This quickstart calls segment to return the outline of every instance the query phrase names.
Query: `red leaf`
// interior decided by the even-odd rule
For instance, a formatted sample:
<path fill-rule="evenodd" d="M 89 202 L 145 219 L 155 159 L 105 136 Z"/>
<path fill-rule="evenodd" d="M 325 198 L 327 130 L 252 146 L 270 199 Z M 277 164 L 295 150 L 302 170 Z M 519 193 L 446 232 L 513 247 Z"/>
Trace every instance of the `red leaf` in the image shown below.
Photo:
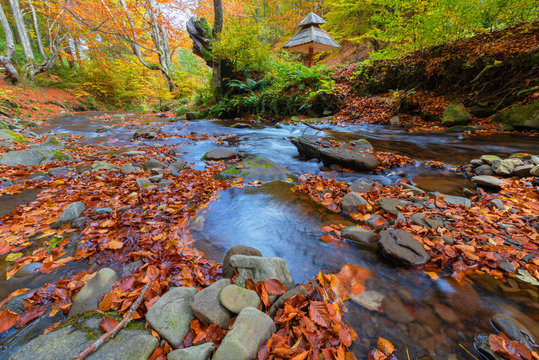
<path fill-rule="evenodd" d="M 99 326 L 106 332 L 109 332 L 113 330 L 116 326 L 118 323 L 119 322 L 115 319 L 111 317 L 105 317 L 99 322 Z"/>
<path fill-rule="evenodd" d="M 4 310 L 0 312 L 0 333 L 6 331 L 12 327 L 19 319 L 20 318 L 20 314 L 13 312 L 8 309 L 4 309 Z"/>
<path fill-rule="evenodd" d="M 17 322 L 17 327 L 21 327 L 25 325 L 29 322 L 42 315 L 47 311 L 45 310 L 33 310 L 27 312 L 20 317 Z"/>
<path fill-rule="evenodd" d="M 285 293 L 286 292 L 286 288 L 284 286 L 279 280 L 275 279 L 270 279 L 265 281 L 264 280 L 264 285 L 266 288 L 268 294 L 271 295 L 281 295 Z"/>
<path fill-rule="evenodd" d="M 309 306 L 309 316 L 312 321 L 319 325 L 323 327 L 328 328 L 330 324 L 329 315 L 327 308 L 325 303 L 323 302 L 312 301 Z"/>

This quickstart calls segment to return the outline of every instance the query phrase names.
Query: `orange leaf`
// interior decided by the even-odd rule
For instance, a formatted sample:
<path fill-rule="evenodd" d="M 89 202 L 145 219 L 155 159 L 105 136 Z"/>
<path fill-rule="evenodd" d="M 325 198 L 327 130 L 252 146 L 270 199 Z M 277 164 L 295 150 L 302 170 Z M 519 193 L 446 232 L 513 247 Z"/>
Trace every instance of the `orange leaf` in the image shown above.
<path fill-rule="evenodd" d="M 122 241 L 114 240 L 111 241 L 107 243 L 107 248 L 115 250 L 123 248 L 124 244 Z"/>
<path fill-rule="evenodd" d="M 118 323 L 119 322 L 115 319 L 111 317 L 105 317 L 99 322 L 99 326 L 106 332 L 109 332 L 113 330 L 116 326 Z"/>
<path fill-rule="evenodd" d="M 385 339 L 381 337 L 379 337 L 377 341 L 377 349 L 381 351 L 384 355 L 389 356 L 395 351 L 394 345 L 392 343 Z"/>
<path fill-rule="evenodd" d="M 6 331 L 12 327 L 19 319 L 20 318 L 20 314 L 13 312 L 8 309 L 4 309 L 4 310 L 0 312 L 0 333 Z"/>
<path fill-rule="evenodd" d="M 264 281 L 264 285 L 266 288 L 268 295 L 281 295 L 285 293 L 286 292 L 286 288 L 284 286 L 279 280 L 275 279 L 271 279 Z"/>

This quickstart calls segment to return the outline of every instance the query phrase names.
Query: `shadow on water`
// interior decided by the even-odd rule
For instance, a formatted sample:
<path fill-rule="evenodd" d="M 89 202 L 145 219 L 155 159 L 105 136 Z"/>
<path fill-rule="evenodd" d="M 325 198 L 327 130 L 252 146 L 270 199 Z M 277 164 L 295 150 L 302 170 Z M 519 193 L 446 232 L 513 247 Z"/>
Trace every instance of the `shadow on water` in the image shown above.
<path fill-rule="evenodd" d="M 428 354 L 434 359 L 471 359 L 460 345 L 471 351 L 474 333 L 490 331 L 489 316 L 497 312 L 511 314 L 526 324 L 538 336 L 539 305 L 537 291 L 520 282 L 502 284 L 489 277 L 476 278 L 473 284 L 459 286 L 442 273 L 438 281 L 419 270 L 402 269 L 389 263 L 374 251 L 360 248 L 352 243 L 329 244 L 322 241 L 320 227 L 329 224 L 351 224 L 350 219 L 330 212 L 312 201 L 306 195 L 292 193 L 289 183 L 273 182 L 259 187 L 233 188 L 220 193 L 220 197 L 199 213 L 192 228 L 197 247 L 219 263 L 228 248 L 240 244 L 256 247 L 266 256 L 277 256 L 285 259 L 296 281 L 304 283 L 319 272 L 337 272 L 345 263 L 368 268 L 373 276 L 366 281 L 366 290 L 376 291 L 384 296 L 383 313 L 369 310 L 353 301 L 346 301 L 348 311 L 345 316 L 359 335 L 352 348 L 359 358 L 364 359 L 368 349 L 374 347 L 378 336 L 384 336 L 398 346 L 398 359 L 407 359 L 406 348 L 412 360 Z M 108 143 L 131 149 L 141 146 L 177 145 L 180 156 L 202 170 L 206 165 L 200 158 L 219 143 L 234 147 L 246 156 L 268 158 L 287 168 L 295 175 L 320 173 L 320 163 L 301 159 L 288 138 L 316 132 L 302 125 L 286 125 L 253 129 L 235 129 L 227 122 L 207 120 L 175 123 L 163 127 L 163 132 L 173 136 L 162 140 L 130 141 L 136 127 L 112 126 L 102 133 L 102 120 L 90 119 L 96 113 L 87 113 L 53 120 L 39 132 L 69 133 L 86 137 L 82 144 Z M 516 152 L 539 153 L 539 143 L 532 137 L 505 135 L 476 136 L 455 134 L 417 133 L 376 125 L 355 125 L 346 127 L 328 126 L 327 134 L 338 139 L 354 139 L 365 138 L 372 142 L 376 150 L 397 152 L 419 160 L 435 160 L 450 164 L 460 164 L 486 153 L 505 156 Z M 323 173 L 347 182 L 367 177 L 388 186 L 405 177 L 426 190 L 458 195 L 471 184 L 456 172 L 425 167 L 418 163 L 378 174 L 344 173 Z M 17 287 L 37 287 L 49 281 L 66 276 L 87 264 L 75 264 L 73 268 L 65 267 L 51 274 L 39 274 L 29 267 L 30 272 L 8 281 L 0 280 L 0 300 Z M 32 201 L 37 194 L 24 193 L 0 198 L 0 216 L 7 214 L 17 205 Z M 210 134 L 210 139 L 190 141 L 185 135 Z M 3 260 L 0 264 L 0 276 L 4 280 L 10 265 Z M 146 115 L 134 115 L 133 119 L 152 119 Z M 125 119 L 113 119 L 107 124 L 120 123 Z M 8 343 L 18 341 L 15 336 Z M 7 344 L 0 338 L 0 344 Z"/>

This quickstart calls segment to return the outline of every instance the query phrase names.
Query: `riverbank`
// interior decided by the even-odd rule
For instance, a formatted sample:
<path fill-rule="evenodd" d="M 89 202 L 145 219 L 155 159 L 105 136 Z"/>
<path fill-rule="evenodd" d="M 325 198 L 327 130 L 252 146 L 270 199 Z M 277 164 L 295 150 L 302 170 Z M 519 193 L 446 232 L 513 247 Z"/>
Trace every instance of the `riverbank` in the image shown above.
<path fill-rule="evenodd" d="M 518 141 L 510 135 L 464 137 L 454 134 L 419 134 L 376 125 L 330 126 L 318 133 L 330 138 L 333 144 L 367 137 L 376 151 L 389 147 L 407 155 L 413 162 L 395 163 L 392 169 L 353 171 L 300 158 L 297 149 L 288 139 L 313 130 L 301 124 L 236 128 L 232 123 L 206 120 L 190 122 L 151 114 L 80 114 L 52 120 L 31 130 L 37 135 L 26 143 L 13 143 L 2 155 L 18 151 L 54 151 L 54 156 L 30 157 L 39 164 L 2 165 L 2 206 L 12 206 L 0 220 L 2 247 L 1 270 L 10 277 L 2 283 L 5 299 L 13 291 L 29 288 L 27 301 L 16 311 L 19 323 L 0 335 L 2 342 L 12 353 L 30 340 L 20 335 L 31 332 L 34 337 L 69 314 L 74 300 L 95 274 L 107 267 L 115 274 L 96 309 L 126 313 L 149 281 L 152 285 L 135 315 L 147 319 L 147 311 L 176 286 L 208 289 L 222 279 L 221 264 L 227 250 L 239 244 L 258 249 L 266 258 L 283 258 L 295 284 L 307 290 L 308 297 L 289 301 L 272 319 L 277 331 L 261 358 L 307 356 L 324 349 L 330 358 L 348 350 L 363 359 L 382 337 L 395 345 L 395 356 L 466 358 L 467 354 L 459 344 L 475 354 L 474 335 L 481 333 L 499 333 L 488 324 L 488 319 L 500 313 L 518 320 L 536 338 L 536 286 L 529 282 L 537 279 L 536 233 L 532 225 L 537 195 L 528 176 L 520 180 L 505 177 L 510 186 L 498 192 L 474 193 L 463 198 L 463 188 L 476 189 L 456 168 L 456 164 L 467 163 L 484 153 L 499 154 L 502 161 L 512 153 L 539 152 L 534 141 Z M 431 260 L 426 267 L 410 268 L 387 253 L 344 234 L 357 232 L 384 248 L 382 232 L 409 232 L 413 241 L 419 241 Z M 231 327 L 198 317 L 189 323 L 189 335 L 184 346 L 198 343 L 202 338 L 217 345 Z M 251 287 L 263 304 L 260 310 L 269 314 L 273 300 L 284 291 L 275 282 Z M 152 353 L 161 358 L 182 345 L 168 340 Z M 343 198 L 350 194 L 365 201 L 343 212 Z M 332 313 L 333 305 L 332 292 L 339 296 L 349 311 Z M 226 175 L 231 180 L 217 180 L 213 175 L 235 165 Z M 425 194 L 403 186 L 407 183 L 426 190 Z M 103 333 L 96 324 L 90 324 L 91 333 Z M 301 187 L 310 184 L 312 191 L 302 194 Z M 471 207 L 452 202 L 456 196 Z M 151 328 L 167 340 L 153 322 Z M 499 266 L 506 259 L 514 268 Z M 489 233 L 496 245 L 480 234 Z M 139 319 L 140 330 L 150 325 Z M 388 350 L 384 341 L 377 351 Z M 505 209 L 497 207 L 495 200 L 500 200 Z M 69 205 L 73 213 L 63 215 Z M 325 334 L 321 340 L 311 334 Z M 33 200 L 25 196 L 35 191 Z M 447 194 L 429 195 L 436 191 Z"/>

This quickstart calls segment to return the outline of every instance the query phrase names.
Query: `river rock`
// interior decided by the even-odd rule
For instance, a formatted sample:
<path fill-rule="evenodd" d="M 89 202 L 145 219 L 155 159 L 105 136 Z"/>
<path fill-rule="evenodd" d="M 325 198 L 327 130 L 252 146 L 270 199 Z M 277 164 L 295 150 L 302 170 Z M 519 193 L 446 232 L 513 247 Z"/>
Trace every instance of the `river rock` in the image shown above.
<path fill-rule="evenodd" d="M 473 172 L 477 175 L 488 175 L 486 176 L 494 175 L 494 171 L 493 171 L 491 166 L 486 164 L 483 164 L 474 169 Z"/>
<path fill-rule="evenodd" d="M 518 107 L 511 110 L 505 111 L 494 116 L 492 120 L 502 122 L 518 127 L 527 127 L 537 129 L 539 129 L 539 101 L 534 101 L 536 102 L 530 104 Z"/>
<path fill-rule="evenodd" d="M 375 203 L 382 208 L 385 212 L 393 214 L 398 214 L 400 210 L 397 208 L 400 207 L 405 208 L 408 203 L 407 201 L 389 198 L 387 197 L 382 197 Z"/>
<path fill-rule="evenodd" d="M 86 211 L 86 207 L 84 203 L 80 202 L 76 202 L 67 206 L 66 208 L 55 222 L 51 224 L 51 228 L 55 229 L 60 227 L 66 223 L 70 222 L 72 226 L 74 226 L 73 222 L 77 219 L 81 217 L 84 212 Z"/>
<path fill-rule="evenodd" d="M 530 173 L 534 166 L 530 164 L 525 164 L 527 165 L 522 165 L 515 167 L 514 171 L 512 172 L 516 175 L 521 177 L 525 177 L 530 176 Z"/>
<path fill-rule="evenodd" d="M 277 279 L 284 285 L 286 289 L 290 289 L 294 287 L 295 283 L 293 278 L 285 262 L 282 258 L 272 257 L 267 258 L 263 257 L 239 255 L 235 255 L 230 258 L 231 265 L 238 271 L 238 276 L 235 283 L 240 286 L 245 286 L 245 281 L 250 278 L 256 283 L 272 279 Z"/>
<path fill-rule="evenodd" d="M 99 336 L 104 333 L 99 327 L 100 316 L 78 320 L 75 324 L 65 326 L 34 339 L 9 356 L 9 360 L 46 360 L 69 359 L 75 358 L 96 340 L 90 336 Z M 98 350 L 86 359 L 91 360 L 147 360 L 158 346 L 158 340 L 147 330 L 129 330 L 123 329 L 112 339 L 103 344 Z"/>
<path fill-rule="evenodd" d="M 135 157 L 145 156 L 146 154 L 146 152 L 145 151 L 137 150 L 131 150 L 123 153 L 120 155 Z"/>
<path fill-rule="evenodd" d="M 493 161 L 496 160 L 501 160 L 501 158 L 495 155 L 490 155 L 486 154 L 488 155 L 482 155 L 480 158 L 483 162 L 489 165 L 492 165 Z"/>
<path fill-rule="evenodd" d="M 120 172 L 125 175 L 127 175 L 138 171 L 139 169 L 132 164 L 131 163 L 127 163 L 123 165 L 122 165 L 120 169 Z"/>
<path fill-rule="evenodd" d="M 470 162 L 470 164 L 476 167 L 483 165 L 485 163 L 480 159 L 472 159 Z"/>
<path fill-rule="evenodd" d="M 175 350 L 171 352 L 167 355 L 167 360 L 209 360 L 215 348 L 213 343 L 209 342 L 201 345 L 193 346 L 187 348 Z"/>
<path fill-rule="evenodd" d="M 500 175 L 506 176 L 512 174 L 512 173 L 514 169 L 514 163 L 510 160 L 512 159 L 508 159 L 504 160 L 494 160 L 492 163 L 492 170 L 493 170 L 495 174 Z"/>
<path fill-rule="evenodd" d="M 63 148 L 65 147 L 65 143 L 54 136 L 50 136 L 46 139 L 47 140 L 40 145 L 44 147 L 59 148 Z"/>
<path fill-rule="evenodd" d="M 414 317 L 406 305 L 402 301 L 399 297 L 393 296 L 387 296 L 382 300 L 382 304 L 383 312 L 392 320 L 396 322 L 403 323 L 409 323 L 414 321 Z"/>
<path fill-rule="evenodd" d="M 490 202 L 490 205 L 495 207 L 499 209 L 500 210 L 506 210 L 506 208 L 502 201 L 499 199 L 495 199 Z"/>
<path fill-rule="evenodd" d="M 97 310 L 99 302 L 105 295 L 109 293 L 112 288 L 114 282 L 119 279 L 114 270 L 107 268 L 103 268 L 91 279 L 82 287 L 75 297 L 68 316 L 70 317 L 84 311 L 93 310 Z"/>
<path fill-rule="evenodd" d="M 376 233 L 370 230 L 365 229 L 358 226 L 351 226 L 345 228 L 341 230 L 341 235 L 347 239 L 351 240 L 361 245 L 369 247 L 376 247 L 378 246 L 376 238 Z"/>
<path fill-rule="evenodd" d="M 422 244 L 416 240 L 407 232 L 403 230 L 390 228 L 391 229 L 384 230 L 380 232 L 380 237 L 379 241 L 383 254 L 400 262 L 401 264 L 409 266 L 421 266 L 427 263 L 430 259 L 430 257 L 425 250 Z"/>
<path fill-rule="evenodd" d="M 472 118 L 471 114 L 467 111 L 465 107 L 462 103 L 457 101 L 452 101 L 447 107 L 444 112 L 442 116 L 442 124 L 447 126 L 460 125 L 464 125 L 470 122 Z"/>
<path fill-rule="evenodd" d="M 177 159 L 169 165 L 167 169 L 171 171 L 175 177 L 181 171 L 185 169 L 192 168 L 190 164 L 186 163 L 184 160 L 180 159 Z"/>
<path fill-rule="evenodd" d="M 385 228 L 390 224 L 388 220 L 383 217 L 383 216 L 375 214 L 376 215 L 372 215 L 367 221 L 367 224 L 371 227 L 377 230 L 381 230 Z"/>
<path fill-rule="evenodd" d="M 298 152 L 308 159 L 317 158 L 322 161 L 324 165 L 330 167 L 333 163 L 343 167 L 358 171 L 369 171 L 375 169 L 378 165 L 378 161 L 374 153 L 372 145 L 365 139 L 360 139 L 349 143 L 345 143 L 337 147 L 328 139 L 321 137 L 314 138 L 303 135 L 303 136 L 291 140 L 298 150 Z"/>
<path fill-rule="evenodd" d="M 276 330 L 274 322 L 268 315 L 254 308 L 245 308 L 240 313 L 236 319 L 232 328 L 227 334 L 211 360 L 250 360 L 255 358 L 259 349 L 271 336 Z"/>
<path fill-rule="evenodd" d="M 206 153 L 202 159 L 205 160 L 224 160 L 232 158 L 237 156 L 237 152 L 235 150 L 225 147 L 218 147 Z"/>
<path fill-rule="evenodd" d="M 490 320 L 497 330 L 502 332 L 512 339 L 516 341 L 524 343 L 530 350 L 534 350 L 533 349 L 532 345 L 536 346 L 537 344 L 533 336 L 532 332 L 517 320 L 512 317 L 501 313 L 499 313 L 492 316 Z"/>
<path fill-rule="evenodd" d="M 539 166 L 535 166 L 534 168 L 530 170 L 530 174 L 534 176 L 539 176 Z"/>
<path fill-rule="evenodd" d="M 255 291 L 234 285 L 228 285 L 220 291 L 219 295 L 219 299 L 221 303 L 225 308 L 233 313 L 238 314 L 243 308 L 250 307 L 257 308 L 261 305 L 261 300 Z"/>
<path fill-rule="evenodd" d="M 368 203 L 362 196 L 355 192 L 350 192 L 344 196 L 341 203 L 341 207 L 344 212 L 349 213 L 357 213 L 358 211 L 358 206 L 364 204 L 364 205 L 368 205 Z"/>
<path fill-rule="evenodd" d="M 183 339 L 189 330 L 191 321 L 196 319 L 189 306 L 197 292 L 196 288 L 184 287 L 172 288 L 159 299 L 147 312 L 146 319 L 151 326 L 156 331 L 162 336 L 175 348 L 179 347 L 182 343 Z"/>
<path fill-rule="evenodd" d="M 372 190 L 374 183 L 369 181 L 358 180 L 348 184 L 351 191 L 354 192 L 363 193 Z"/>
<path fill-rule="evenodd" d="M 458 196 L 449 195 L 438 192 L 435 192 L 431 194 L 436 197 L 440 196 L 444 196 L 444 201 L 449 204 L 452 205 L 459 205 L 465 207 L 471 207 L 473 204 L 469 199 L 464 197 Z"/>
<path fill-rule="evenodd" d="M 37 166 L 41 164 L 45 160 L 45 156 L 39 152 L 31 149 L 26 149 L 28 150 L 11 151 L 6 154 L 0 158 L 0 163 L 4 165 L 11 166 L 16 166 L 20 165 L 27 166 Z"/>
<path fill-rule="evenodd" d="M 216 175 L 216 178 L 224 180 L 234 179 L 242 177 L 245 183 L 246 182 L 258 180 L 268 182 L 280 180 L 285 180 L 294 177 L 287 169 L 272 161 L 264 158 L 255 158 L 253 159 L 245 160 L 226 170 Z"/>
<path fill-rule="evenodd" d="M 148 139 L 154 139 L 160 131 L 157 127 L 152 126 L 149 126 L 138 129 L 133 135 L 132 138 L 135 139 L 143 138 Z"/>
<path fill-rule="evenodd" d="M 475 176 L 471 178 L 471 181 L 475 183 L 476 185 L 495 189 L 500 189 L 502 184 L 508 184 L 508 183 L 496 177 L 492 176 Z"/>
<path fill-rule="evenodd" d="M 362 293 L 354 295 L 354 294 L 350 295 L 350 299 L 354 302 L 367 309 L 373 311 L 380 311 L 381 307 L 382 307 L 382 303 L 385 297 L 384 295 L 374 290 L 364 291 Z"/>
<path fill-rule="evenodd" d="M 97 171 L 106 170 L 117 170 L 117 168 L 114 164 L 107 162 L 99 161 L 95 161 L 92 165 L 91 167 L 92 171 L 97 172 Z"/>
<path fill-rule="evenodd" d="M 297 295 L 302 295 L 307 296 L 308 292 L 306 288 L 302 286 L 298 286 L 294 288 L 290 290 L 289 290 L 278 298 L 275 301 L 270 308 L 268 312 L 269 315 L 273 318 L 280 307 L 289 299 Z"/>
<path fill-rule="evenodd" d="M 225 254 L 222 267 L 222 271 L 223 277 L 228 278 L 232 278 L 234 275 L 234 269 L 230 263 L 230 259 L 233 255 L 237 255 L 256 256 L 262 257 L 262 253 L 255 248 L 242 245 L 236 245 L 228 250 Z"/>
<path fill-rule="evenodd" d="M 146 188 L 152 185 L 152 183 L 149 179 L 145 178 L 137 178 L 135 181 L 136 186 L 140 189 Z"/>
<path fill-rule="evenodd" d="M 490 360 L 502 360 L 504 359 L 495 352 L 491 349 L 490 344 L 489 337 L 490 339 L 490 334 L 483 333 L 479 333 L 474 336 L 474 347 L 482 356 L 482 358 Z"/>
<path fill-rule="evenodd" d="M 208 324 L 216 324 L 224 329 L 228 329 L 228 324 L 231 318 L 231 314 L 221 303 L 219 299 L 219 293 L 232 282 L 228 279 L 221 279 L 198 293 L 194 296 L 193 301 L 190 305 L 190 307 L 193 313 L 199 320 Z"/>
<path fill-rule="evenodd" d="M 159 168 L 163 169 L 167 167 L 168 166 L 164 163 L 154 158 L 150 158 L 144 162 L 143 165 L 142 165 L 145 171 L 148 171 L 154 168 Z"/>

